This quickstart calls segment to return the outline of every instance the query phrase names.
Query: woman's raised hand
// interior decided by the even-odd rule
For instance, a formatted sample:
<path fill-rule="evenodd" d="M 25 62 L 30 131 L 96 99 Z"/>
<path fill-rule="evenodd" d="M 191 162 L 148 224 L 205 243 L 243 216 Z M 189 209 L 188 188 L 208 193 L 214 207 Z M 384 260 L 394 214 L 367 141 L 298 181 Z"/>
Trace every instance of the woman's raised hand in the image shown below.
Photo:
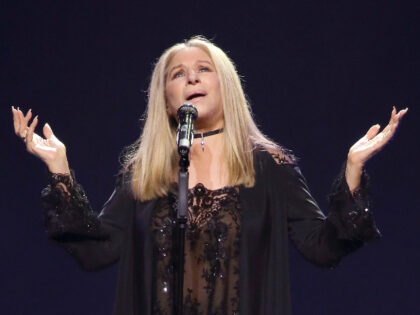
<path fill-rule="evenodd" d="M 395 133 L 401 119 L 408 112 L 408 108 L 401 110 L 397 113 L 395 106 L 392 111 L 390 120 L 387 126 L 379 133 L 380 128 L 379 124 L 372 126 L 365 135 L 350 148 L 347 158 L 346 177 L 347 182 L 351 191 L 358 187 L 363 167 L 368 160 L 377 153 L 388 143 Z"/>
<path fill-rule="evenodd" d="M 33 120 L 28 127 L 28 124 L 32 117 L 32 112 L 30 109 L 25 116 L 19 108 L 15 109 L 12 105 L 13 120 L 14 128 L 16 135 L 22 139 L 26 145 L 27 151 L 41 159 L 47 166 L 50 172 L 53 173 L 70 174 L 70 172 L 66 154 L 66 149 L 64 144 L 59 139 L 55 137 L 51 128 L 48 124 L 44 124 L 43 131 L 44 138 L 35 133 L 35 129 L 38 123 L 38 115 Z"/>

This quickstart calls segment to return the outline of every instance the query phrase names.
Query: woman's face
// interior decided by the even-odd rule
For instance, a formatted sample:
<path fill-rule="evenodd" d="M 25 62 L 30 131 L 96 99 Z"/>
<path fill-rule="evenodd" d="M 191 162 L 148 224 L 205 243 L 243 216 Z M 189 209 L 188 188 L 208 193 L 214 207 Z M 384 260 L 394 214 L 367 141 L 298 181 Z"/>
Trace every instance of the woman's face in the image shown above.
<path fill-rule="evenodd" d="M 173 57 L 167 68 L 167 73 L 165 91 L 166 100 L 168 112 L 171 116 L 176 118 L 178 109 L 183 103 L 188 102 L 192 103 L 197 109 L 198 115 L 195 125 L 196 130 L 200 130 L 204 129 L 209 130 L 220 128 L 223 126 L 223 110 L 219 79 L 212 61 L 205 51 L 197 47 L 188 47 L 180 50 Z"/>

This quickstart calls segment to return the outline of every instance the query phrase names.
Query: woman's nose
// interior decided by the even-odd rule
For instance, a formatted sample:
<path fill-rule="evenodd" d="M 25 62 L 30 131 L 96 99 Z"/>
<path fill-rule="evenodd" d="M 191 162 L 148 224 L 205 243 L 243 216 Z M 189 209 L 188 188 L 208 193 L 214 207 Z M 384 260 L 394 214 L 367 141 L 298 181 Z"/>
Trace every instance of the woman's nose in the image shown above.
<path fill-rule="evenodd" d="M 190 84 L 195 84 L 199 82 L 199 77 L 198 73 L 193 70 L 189 70 L 191 71 L 188 71 L 187 77 L 189 85 Z"/>

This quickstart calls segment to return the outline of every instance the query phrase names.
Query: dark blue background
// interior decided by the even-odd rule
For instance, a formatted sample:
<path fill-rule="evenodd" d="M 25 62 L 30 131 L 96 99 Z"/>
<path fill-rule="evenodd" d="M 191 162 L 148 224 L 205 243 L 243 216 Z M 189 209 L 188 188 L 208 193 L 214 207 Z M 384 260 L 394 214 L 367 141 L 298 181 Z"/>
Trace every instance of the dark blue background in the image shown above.
<path fill-rule="evenodd" d="M 207 1 L 112 3 L 97 1 L 10 1 L 1 3 L 0 92 L 2 138 L 0 252 L 0 314 L 111 314 L 116 278 L 116 267 L 95 273 L 86 273 L 63 251 L 46 239 L 39 198 L 41 188 L 46 185 L 45 169 L 39 161 L 27 154 L 21 142 L 13 133 L 10 106 L 15 105 L 38 114 L 42 123 L 49 122 L 56 134 L 67 145 L 70 164 L 85 189 L 94 208 L 98 211 L 112 191 L 121 149 L 135 140 L 140 132 L 152 62 L 170 45 L 196 34 L 202 34 L 212 39 L 232 57 L 244 79 L 246 92 L 252 102 L 256 120 L 266 134 L 295 152 L 312 191 L 322 208 L 328 211 L 326 196 L 350 146 L 374 124 L 386 125 L 393 105 L 411 108 L 392 143 L 366 166 L 372 178 L 373 211 L 384 238 L 368 245 L 344 260 L 337 270 L 327 271 L 312 266 L 291 249 L 291 289 L 294 314 L 419 314 L 420 249 L 417 243 L 420 224 L 418 181 L 419 134 L 417 125 L 419 98 L 419 5 L 409 1 L 289 1 L 258 2 L 253 4 Z"/>

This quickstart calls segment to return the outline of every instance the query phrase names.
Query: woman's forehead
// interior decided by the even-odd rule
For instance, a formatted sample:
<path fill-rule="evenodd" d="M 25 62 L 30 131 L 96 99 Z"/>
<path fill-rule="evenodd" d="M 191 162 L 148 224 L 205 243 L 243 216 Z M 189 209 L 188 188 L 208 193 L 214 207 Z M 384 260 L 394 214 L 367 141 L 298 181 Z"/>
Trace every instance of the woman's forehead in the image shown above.
<path fill-rule="evenodd" d="M 177 51 L 172 57 L 168 65 L 168 69 L 179 64 L 190 63 L 198 62 L 201 61 L 205 61 L 209 62 L 213 64 L 212 60 L 206 51 L 199 47 L 184 47 Z"/>

